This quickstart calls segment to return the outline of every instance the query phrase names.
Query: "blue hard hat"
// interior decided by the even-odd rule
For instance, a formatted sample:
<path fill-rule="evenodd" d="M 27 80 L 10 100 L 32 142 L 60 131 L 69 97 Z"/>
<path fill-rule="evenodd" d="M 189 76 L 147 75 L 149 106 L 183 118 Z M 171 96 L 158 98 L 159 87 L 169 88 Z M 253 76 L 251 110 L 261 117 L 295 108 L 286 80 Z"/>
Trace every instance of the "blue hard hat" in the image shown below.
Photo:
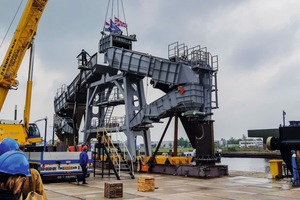
<path fill-rule="evenodd" d="M 19 149 L 19 144 L 16 142 L 17 141 L 11 138 L 4 138 L 0 143 L 0 155 L 1 155 L 6 152 L 11 150 L 15 150 Z"/>
<path fill-rule="evenodd" d="M 31 176 L 30 172 L 29 163 L 24 153 L 19 151 L 8 151 L 6 152 L 0 156 L 0 172 L 3 173 L 13 175 L 19 174 L 27 176 Z"/>

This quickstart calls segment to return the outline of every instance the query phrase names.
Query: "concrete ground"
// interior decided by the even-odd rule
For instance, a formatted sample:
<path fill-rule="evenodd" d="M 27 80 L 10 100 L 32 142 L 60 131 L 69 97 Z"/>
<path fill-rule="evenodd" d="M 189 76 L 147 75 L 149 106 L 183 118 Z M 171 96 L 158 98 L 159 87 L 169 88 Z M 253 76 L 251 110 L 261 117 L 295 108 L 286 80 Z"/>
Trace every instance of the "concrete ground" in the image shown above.
<path fill-rule="evenodd" d="M 300 199 L 300 188 L 292 187 L 291 180 L 290 178 L 276 180 L 272 180 L 268 174 L 261 173 L 233 172 L 229 172 L 229 175 L 218 178 L 205 179 L 167 175 L 153 174 L 149 174 L 135 173 L 136 179 L 131 179 L 117 180 L 112 175 L 111 178 L 91 177 L 87 179 L 88 183 L 87 185 L 77 185 L 76 182 L 52 183 L 45 183 L 44 185 L 49 200 L 74 200 L 78 199 L 87 200 L 91 200 L 108 199 L 104 197 L 104 188 L 105 183 L 123 183 L 123 198 L 113 198 L 116 199 L 153 200 L 192 200 L 196 199 L 219 200 L 223 199 L 232 200 L 242 199 L 243 200 L 261 199 L 265 200 Z M 155 184 L 155 190 L 151 192 L 141 192 L 137 190 L 138 184 L 138 177 L 147 175 L 153 176 Z"/>

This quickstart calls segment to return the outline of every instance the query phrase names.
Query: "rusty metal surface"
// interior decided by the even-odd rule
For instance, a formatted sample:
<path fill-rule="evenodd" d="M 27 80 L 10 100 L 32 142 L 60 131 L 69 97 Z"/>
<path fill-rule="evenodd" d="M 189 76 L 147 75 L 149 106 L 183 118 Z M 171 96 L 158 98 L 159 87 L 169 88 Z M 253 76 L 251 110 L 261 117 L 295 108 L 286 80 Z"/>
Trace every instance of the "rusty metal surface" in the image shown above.
<path fill-rule="evenodd" d="M 197 165 L 165 165 L 153 164 L 151 171 L 153 173 L 168 174 L 172 175 L 185 176 L 203 178 L 211 178 L 220 177 L 228 175 L 228 166 L 226 165 L 207 165 L 201 166 Z"/>

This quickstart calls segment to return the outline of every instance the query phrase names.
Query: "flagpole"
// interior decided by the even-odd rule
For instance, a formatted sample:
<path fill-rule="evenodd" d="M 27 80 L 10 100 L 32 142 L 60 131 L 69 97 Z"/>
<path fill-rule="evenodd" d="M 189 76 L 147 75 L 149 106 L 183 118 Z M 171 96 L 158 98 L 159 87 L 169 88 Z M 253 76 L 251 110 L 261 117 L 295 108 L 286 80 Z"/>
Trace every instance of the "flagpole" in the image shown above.
<path fill-rule="evenodd" d="M 285 116 L 286 114 L 284 110 L 283 111 L 283 126 L 285 126 Z"/>

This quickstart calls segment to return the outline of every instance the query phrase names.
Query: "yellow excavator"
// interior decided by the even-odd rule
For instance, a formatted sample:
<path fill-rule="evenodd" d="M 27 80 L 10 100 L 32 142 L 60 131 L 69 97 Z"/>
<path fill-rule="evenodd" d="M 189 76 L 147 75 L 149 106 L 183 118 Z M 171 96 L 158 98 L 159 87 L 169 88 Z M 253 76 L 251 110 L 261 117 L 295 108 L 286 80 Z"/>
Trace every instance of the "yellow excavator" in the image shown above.
<path fill-rule="evenodd" d="M 29 123 L 31 102 L 33 69 L 34 49 L 34 37 L 36 34 L 38 24 L 46 6 L 48 0 L 28 0 L 18 25 L 0 68 L 0 112 L 2 108 L 9 90 L 13 89 L 16 90 L 19 84 L 17 80 L 17 74 L 27 49 L 30 49 L 30 55 L 28 76 L 25 103 L 23 123 L 15 120 L 4 120 L 0 119 L 0 141 L 4 138 L 13 138 L 22 146 L 35 144 L 42 141 L 39 130 L 36 124 L 32 123 Z"/>

